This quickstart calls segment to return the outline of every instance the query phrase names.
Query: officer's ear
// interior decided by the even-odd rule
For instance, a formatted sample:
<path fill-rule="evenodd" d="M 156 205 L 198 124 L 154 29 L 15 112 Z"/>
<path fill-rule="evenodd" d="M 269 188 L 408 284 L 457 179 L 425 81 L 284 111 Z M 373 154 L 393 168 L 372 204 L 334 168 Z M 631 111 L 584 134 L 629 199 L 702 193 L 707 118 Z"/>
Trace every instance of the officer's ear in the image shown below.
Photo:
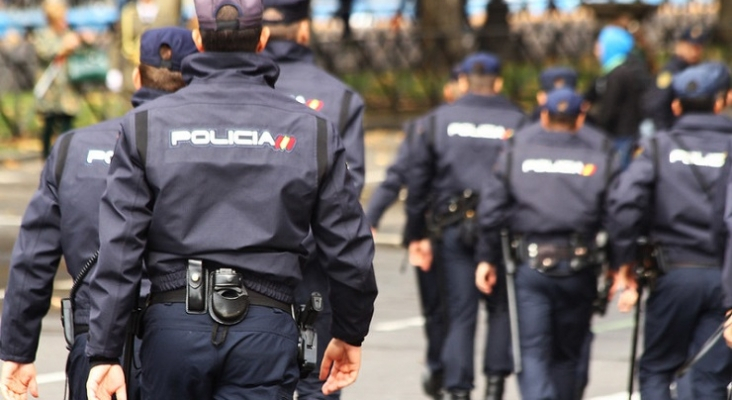
<path fill-rule="evenodd" d="M 310 21 L 306 19 L 299 22 L 298 29 L 296 35 L 296 43 L 306 47 L 310 45 Z"/>
<path fill-rule="evenodd" d="M 728 95 L 727 93 L 727 96 L 723 95 L 718 96 L 715 101 L 714 108 L 714 114 L 718 114 L 722 112 L 726 106 L 727 102 L 726 102 Z"/>
<path fill-rule="evenodd" d="M 132 79 L 133 85 L 136 91 L 141 89 L 142 88 L 142 84 L 139 66 L 133 70 L 132 75 Z"/>
<path fill-rule="evenodd" d="M 542 128 L 547 129 L 548 129 L 550 124 L 549 115 L 547 110 L 542 110 L 540 114 L 540 121 Z"/>
<path fill-rule="evenodd" d="M 577 131 L 583 127 L 586 120 L 586 114 L 583 110 L 578 116 L 576 120 L 575 129 Z"/>
<path fill-rule="evenodd" d="M 503 80 L 501 77 L 497 77 L 494 82 L 494 93 L 499 94 L 497 93 L 501 93 L 503 86 L 504 81 Z"/>
<path fill-rule="evenodd" d="M 192 38 L 196 47 L 200 53 L 205 51 L 203 47 L 202 38 L 201 34 L 199 29 L 193 29 L 192 32 Z"/>
<path fill-rule="evenodd" d="M 683 113 L 683 108 L 681 104 L 680 100 L 676 99 L 675 98 L 671 104 L 671 108 L 674 115 L 674 116 L 678 117 L 682 115 Z"/>
<path fill-rule="evenodd" d="M 256 49 L 256 53 L 258 53 L 262 52 L 265 48 L 268 42 L 270 35 L 270 31 L 269 27 L 263 25 L 262 30 L 260 36 L 259 42 Z"/>
<path fill-rule="evenodd" d="M 547 94 L 545 91 L 539 91 L 536 95 L 537 104 L 541 106 L 545 105 L 546 104 Z"/>
<path fill-rule="evenodd" d="M 461 95 L 468 93 L 469 89 L 469 82 L 468 78 L 466 74 L 460 74 L 457 81 L 457 87 L 460 94 Z"/>

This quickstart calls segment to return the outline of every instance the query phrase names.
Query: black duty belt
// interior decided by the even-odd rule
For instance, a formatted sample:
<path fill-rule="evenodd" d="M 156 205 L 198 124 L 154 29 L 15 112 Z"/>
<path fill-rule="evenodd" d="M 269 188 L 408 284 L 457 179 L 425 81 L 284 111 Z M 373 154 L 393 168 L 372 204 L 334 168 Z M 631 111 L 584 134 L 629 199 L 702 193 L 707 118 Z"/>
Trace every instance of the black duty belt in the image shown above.
<path fill-rule="evenodd" d="M 87 324 L 74 324 L 74 335 L 77 336 L 81 334 L 83 334 L 88 333 L 89 329 L 89 325 Z"/>
<path fill-rule="evenodd" d="M 249 304 L 255 306 L 260 306 L 274 308 L 282 310 L 288 313 L 292 313 L 292 308 L 290 304 L 285 303 L 251 290 L 252 289 L 247 289 L 249 300 Z M 176 289 L 176 290 L 161 292 L 155 292 L 150 294 L 149 304 L 174 303 L 186 303 L 186 288 Z"/>

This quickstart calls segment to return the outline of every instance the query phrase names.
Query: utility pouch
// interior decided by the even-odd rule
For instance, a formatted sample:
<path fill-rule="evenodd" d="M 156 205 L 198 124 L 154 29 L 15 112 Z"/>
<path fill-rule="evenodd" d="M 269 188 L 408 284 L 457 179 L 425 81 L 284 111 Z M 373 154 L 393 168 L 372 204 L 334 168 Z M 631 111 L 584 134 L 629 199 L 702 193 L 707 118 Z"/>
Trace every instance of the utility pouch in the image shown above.
<path fill-rule="evenodd" d="M 61 300 L 61 320 L 63 328 L 64 337 L 66 342 L 67 348 L 70 351 L 73 346 L 75 338 L 74 326 L 73 307 L 72 302 L 70 298 L 65 298 Z"/>
<path fill-rule="evenodd" d="M 248 293 L 243 283 L 241 275 L 233 269 L 229 268 L 220 268 L 210 272 L 209 283 L 209 313 L 213 320 L 222 325 L 234 325 L 242 321 L 247 315 L 250 303 Z"/>
<path fill-rule="evenodd" d="M 459 204 L 458 210 L 461 214 L 461 218 L 459 228 L 459 236 L 462 243 L 466 248 L 472 249 L 476 245 L 479 230 L 476 211 L 478 204 L 478 195 L 469 189 L 466 188 L 458 202 Z"/>
<path fill-rule="evenodd" d="M 206 290 L 207 286 L 206 282 L 207 274 L 205 274 L 201 260 L 188 260 L 186 294 L 186 312 L 189 314 L 203 314 L 207 312 L 206 295 Z"/>

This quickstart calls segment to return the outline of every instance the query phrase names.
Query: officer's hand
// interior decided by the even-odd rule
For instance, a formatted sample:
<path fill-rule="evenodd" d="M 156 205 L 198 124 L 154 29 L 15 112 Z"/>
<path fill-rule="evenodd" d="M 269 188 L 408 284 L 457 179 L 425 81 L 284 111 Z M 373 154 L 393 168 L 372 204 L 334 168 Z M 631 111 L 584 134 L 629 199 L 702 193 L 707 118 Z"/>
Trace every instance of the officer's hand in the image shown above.
<path fill-rule="evenodd" d="M 33 363 L 24 364 L 8 361 L 4 361 L 0 378 L 0 392 L 5 400 L 26 400 L 28 391 L 34 397 L 39 397 L 36 379 L 36 371 Z"/>
<path fill-rule="evenodd" d="M 475 276 L 475 280 L 477 288 L 483 293 L 487 294 L 491 294 L 493 286 L 494 286 L 497 280 L 496 269 L 490 264 L 486 262 L 480 262 L 477 267 Z"/>
<path fill-rule="evenodd" d="M 86 386 L 88 400 L 112 400 L 112 395 L 116 395 L 117 400 L 127 400 L 125 380 L 124 373 L 121 366 L 117 364 L 105 364 L 93 367 L 90 371 Z"/>
<path fill-rule="evenodd" d="M 732 313 L 728 312 L 727 315 L 728 315 L 725 323 L 724 336 L 726 343 L 727 343 L 728 347 L 732 348 Z"/>
<path fill-rule="evenodd" d="M 610 298 L 618 292 L 621 292 L 618 302 L 618 309 L 622 312 L 628 312 L 632 310 L 638 300 L 638 285 L 632 266 L 627 264 L 622 266 L 621 266 L 615 276 L 613 285 L 610 291 Z"/>
<path fill-rule="evenodd" d="M 331 394 L 355 382 L 360 368 L 361 360 L 361 347 L 350 345 L 338 339 L 333 338 L 330 342 L 324 353 L 320 372 L 319 379 L 325 381 L 322 387 L 322 392 L 326 395 Z"/>
<path fill-rule="evenodd" d="M 433 258 L 430 239 L 423 239 L 416 241 L 412 241 L 409 246 L 409 260 L 410 264 L 420 268 L 422 271 L 426 272 L 430 270 L 432 264 Z"/>

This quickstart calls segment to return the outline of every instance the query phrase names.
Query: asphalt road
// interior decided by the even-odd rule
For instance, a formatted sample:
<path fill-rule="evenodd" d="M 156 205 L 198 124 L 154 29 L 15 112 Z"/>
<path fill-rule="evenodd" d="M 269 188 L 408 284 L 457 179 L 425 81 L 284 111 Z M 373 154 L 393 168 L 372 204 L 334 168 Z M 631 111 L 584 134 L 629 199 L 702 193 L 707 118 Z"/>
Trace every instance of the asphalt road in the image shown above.
<path fill-rule="evenodd" d="M 362 372 L 357 383 L 346 390 L 343 396 L 345 400 L 367 399 L 392 400 L 426 399 L 420 390 L 419 380 L 424 364 L 424 340 L 413 271 L 404 265 L 405 255 L 403 250 L 396 246 L 404 219 L 400 203 L 388 210 L 376 239 L 378 243 L 375 264 L 380 291 L 371 333 L 364 344 Z M 593 347 L 590 384 L 585 399 L 627 399 L 627 394 L 623 394 L 627 385 L 631 328 L 631 317 L 612 311 L 605 317 L 597 319 L 594 325 L 596 337 Z M 0 165 L 0 295 L 4 294 L 7 281 L 10 254 L 24 208 L 38 184 L 38 179 L 42 164 L 38 161 L 27 161 L 10 167 Z M 66 351 L 60 325 L 58 307 L 54 306 L 45 320 L 37 361 L 41 399 L 63 399 L 64 369 Z M 365 198 L 382 178 L 399 140 L 399 136 L 373 132 L 367 136 L 367 188 Z M 477 340 L 475 398 L 483 391 L 484 383 L 480 369 L 483 340 Z M 70 289 L 69 276 L 61 272 L 56 281 L 54 298 L 58 299 Z M 509 378 L 506 400 L 519 399 L 514 378 Z M 485 338 L 485 327 L 483 322 L 478 329 L 477 338 Z M 481 313 L 480 320 L 484 321 L 486 316 Z"/>

